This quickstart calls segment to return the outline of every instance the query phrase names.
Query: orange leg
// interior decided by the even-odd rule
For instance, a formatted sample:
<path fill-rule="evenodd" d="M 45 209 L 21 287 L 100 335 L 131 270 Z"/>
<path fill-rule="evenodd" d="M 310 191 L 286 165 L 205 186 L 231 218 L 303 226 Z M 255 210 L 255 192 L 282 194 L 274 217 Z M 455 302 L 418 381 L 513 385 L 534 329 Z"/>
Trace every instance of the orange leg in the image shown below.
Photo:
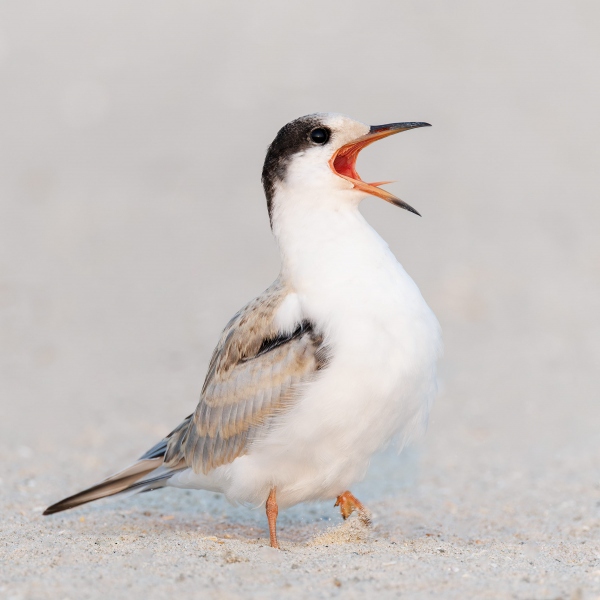
<path fill-rule="evenodd" d="M 271 547 L 279 549 L 276 532 L 276 522 L 278 514 L 278 506 L 276 500 L 276 489 L 272 488 L 266 502 L 266 513 L 269 527 L 270 543 Z"/>
<path fill-rule="evenodd" d="M 338 497 L 334 507 L 340 506 L 340 511 L 344 519 L 347 519 L 355 510 L 358 511 L 359 517 L 362 523 L 368 527 L 371 523 L 370 514 L 363 504 L 348 491 L 345 491 Z"/>

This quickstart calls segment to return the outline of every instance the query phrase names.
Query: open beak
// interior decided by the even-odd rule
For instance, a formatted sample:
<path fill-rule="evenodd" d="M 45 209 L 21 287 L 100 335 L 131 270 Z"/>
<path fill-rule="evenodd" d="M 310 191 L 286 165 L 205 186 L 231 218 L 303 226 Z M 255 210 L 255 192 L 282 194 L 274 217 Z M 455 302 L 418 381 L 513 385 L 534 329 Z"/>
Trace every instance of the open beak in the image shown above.
<path fill-rule="evenodd" d="M 360 151 L 367 146 L 376 141 L 397 133 L 420 127 L 431 126 L 427 123 L 417 122 L 408 122 L 406 123 L 395 123 L 375 126 L 371 126 L 369 133 L 338 149 L 333 155 L 329 162 L 330 167 L 335 174 L 351 182 L 355 188 L 383 199 L 390 203 L 405 209 L 419 216 L 421 216 L 414 208 L 387 191 L 379 188 L 379 186 L 392 182 L 388 181 L 369 183 L 362 181 L 356 170 L 356 160 Z"/>

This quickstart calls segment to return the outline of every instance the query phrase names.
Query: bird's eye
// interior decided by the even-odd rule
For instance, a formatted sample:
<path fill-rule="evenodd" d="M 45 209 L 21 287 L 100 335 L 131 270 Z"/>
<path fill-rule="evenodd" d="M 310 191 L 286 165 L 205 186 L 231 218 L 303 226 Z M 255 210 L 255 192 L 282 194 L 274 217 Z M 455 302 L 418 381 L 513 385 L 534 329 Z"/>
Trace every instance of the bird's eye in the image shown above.
<path fill-rule="evenodd" d="M 310 137 L 313 142 L 321 145 L 326 143 L 330 137 L 330 133 L 327 129 L 323 128 L 316 128 L 310 132 Z"/>

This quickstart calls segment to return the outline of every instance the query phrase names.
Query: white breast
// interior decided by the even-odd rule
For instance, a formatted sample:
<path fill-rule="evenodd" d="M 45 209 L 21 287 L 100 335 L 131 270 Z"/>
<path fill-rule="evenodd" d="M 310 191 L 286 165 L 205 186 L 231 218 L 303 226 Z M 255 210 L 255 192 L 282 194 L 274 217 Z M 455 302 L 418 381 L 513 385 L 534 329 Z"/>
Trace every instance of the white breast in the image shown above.
<path fill-rule="evenodd" d="M 441 350 L 440 326 L 414 283 L 394 257 L 385 243 L 367 223 L 356 209 L 327 214 L 301 213 L 311 222 L 294 224 L 293 232 L 285 236 L 284 274 L 298 295 L 285 308 L 284 321 L 298 311 L 322 330 L 331 353 L 330 364 L 303 391 L 296 405 L 272 432 L 245 456 L 237 459 L 223 471 L 225 492 L 231 500 L 258 504 L 264 500 L 270 487 L 277 486 L 280 507 L 307 500 L 335 497 L 364 476 L 370 457 L 396 435 L 402 445 L 424 429 L 436 385 L 436 362 Z"/>

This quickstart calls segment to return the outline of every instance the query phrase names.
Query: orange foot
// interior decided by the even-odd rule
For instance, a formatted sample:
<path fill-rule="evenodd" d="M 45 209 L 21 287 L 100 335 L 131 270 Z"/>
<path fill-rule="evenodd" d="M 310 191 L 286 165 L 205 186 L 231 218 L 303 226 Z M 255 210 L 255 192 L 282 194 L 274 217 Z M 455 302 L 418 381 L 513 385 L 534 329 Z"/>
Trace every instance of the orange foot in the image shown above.
<path fill-rule="evenodd" d="M 334 506 L 340 506 L 340 511 L 343 518 L 346 519 L 356 510 L 362 523 L 366 526 L 371 525 L 371 519 L 368 511 L 363 504 L 348 491 L 345 491 L 338 497 Z"/>

